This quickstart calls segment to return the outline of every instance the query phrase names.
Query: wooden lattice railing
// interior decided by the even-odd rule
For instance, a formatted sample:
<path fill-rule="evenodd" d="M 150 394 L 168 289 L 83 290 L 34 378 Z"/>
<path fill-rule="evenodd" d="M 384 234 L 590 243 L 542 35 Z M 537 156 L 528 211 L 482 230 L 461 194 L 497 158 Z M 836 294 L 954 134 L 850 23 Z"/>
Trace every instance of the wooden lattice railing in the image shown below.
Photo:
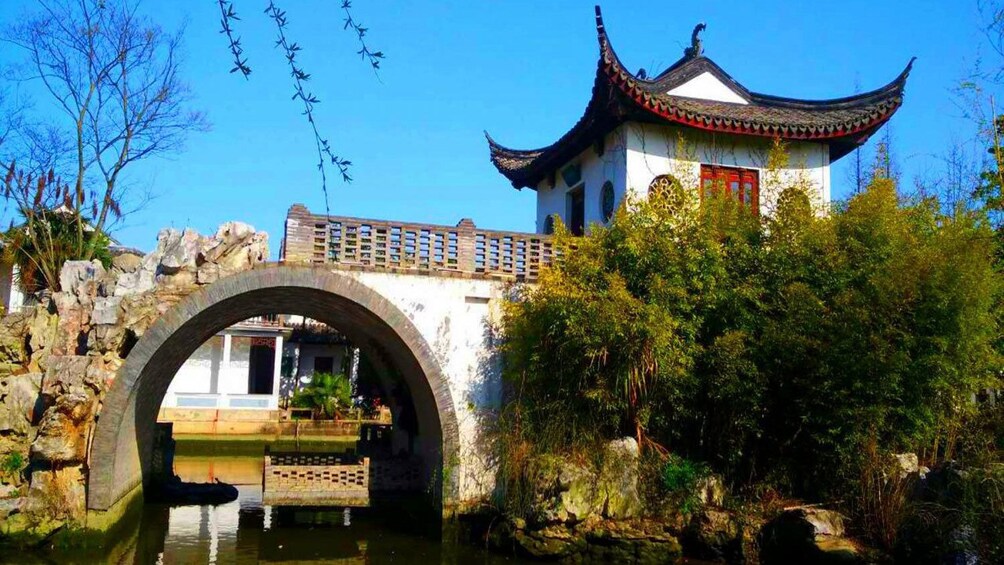
<path fill-rule="evenodd" d="M 536 280 L 542 267 L 552 262 L 555 252 L 550 236 L 517 232 L 504 232 L 478 229 L 470 219 L 464 219 L 456 227 L 331 216 L 314 215 L 301 206 L 294 206 L 287 217 L 284 256 L 285 262 L 309 262 L 315 264 L 334 264 L 351 267 L 438 273 L 452 273 L 530 281 Z"/>

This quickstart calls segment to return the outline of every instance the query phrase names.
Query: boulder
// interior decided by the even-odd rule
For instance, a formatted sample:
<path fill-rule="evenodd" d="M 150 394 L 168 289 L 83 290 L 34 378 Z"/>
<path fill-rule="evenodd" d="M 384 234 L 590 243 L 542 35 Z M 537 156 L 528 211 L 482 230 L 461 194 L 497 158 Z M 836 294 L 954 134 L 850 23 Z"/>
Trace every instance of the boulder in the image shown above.
<path fill-rule="evenodd" d="M 143 256 L 132 253 L 122 253 L 115 256 L 112 261 L 112 268 L 122 273 L 132 273 L 137 271 L 143 265 Z"/>
<path fill-rule="evenodd" d="M 715 475 L 708 475 L 698 479 L 696 486 L 696 497 L 702 506 L 706 506 L 721 507 L 724 503 L 726 492 L 725 487 L 721 478 Z"/>
<path fill-rule="evenodd" d="M 863 559 L 856 545 L 844 537 L 846 518 L 838 512 L 819 508 L 809 508 L 801 507 L 787 510 L 764 526 L 760 533 L 761 560 L 764 564 L 809 562 L 816 563 L 858 563 Z"/>
<path fill-rule="evenodd" d="M 201 244 L 201 236 L 193 230 L 187 228 L 180 232 L 173 229 L 162 230 L 158 235 L 158 246 L 153 255 L 159 256 L 159 274 L 174 275 L 185 269 L 196 270 Z"/>
<path fill-rule="evenodd" d="M 708 560 L 723 560 L 729 562 L 740 562 L 742 554 L 742 529 L 739 522 L 733 514 L 726 511 L 713 509 L 705 509 L 694 514 L 684 533 L 683 544 L 688 556 Z"/>
<path fill-rule="evenodd" d="M 581 552 L 585 549 L 586 543 L 584 538 L 573 533 L 570 528 L 563 525 L 552 525 L 540 530 L 532 531 L 517 530 L 514 535 L 514 541 L 518 550 L 525 555 L 539 559 L 557 559 L 571 556 Z"/>
<path fill-rule="evenodd" d="M 30 487 L 27 498 L 20 510 L 24 512 L 53 520 L 69 519 L 79 521 L 83 518 L 86 506 L 85 477 L 82 466 L 74 465 L 51 470 L 38 470 L 32 473 Z"/>
<path fill-rule="evenodd" d="M 637 441 L 629 436 L 609 443 L 605 446 L 599 480 L 599 488 L 603 497 L 602 510 L 603 517 L 613 519 L 633 518 L 640 515 L 642 508 L 641 500 L 638 490 L 639 461 L 640 453 Z"/>
<path fill-rule="evenodd" d="M 65 354 L 82 353 L 85 345 L 95 301 L 99 294 L 100 281 L 105 275 L 105 271 L 100 261 L 66 261 L 60 273 L 61 291 L 53 294 L 52 298 L 59 316 L 56 336 L 52 349 L 54 354 Z"/>
<path fill-rule="evenodd" d="M 44 372 L 55 340 L 59 322 L 58 315 L 49 307 L 54 305 L 47 299 L 45 302 L 34 307 L 26 327 L 27 339 L 27 353 L 30 357 L 28 361 L 28 369 L 33 372 Z"/>
<path fill-rule="evenodd" d="M 41 401 L 40 393 L 42 378 L 41 373 L 29 373 L 20 375 L 13 375 L 0 379 L 0 432 L 9 432 L 22 436 L 29 435 L 32 425 L 41 415 L 43 407 Z"/>
<path fill-rule="evenodd" d="M 200 264 L 205 263 L 218 265 L 219 270 L 215 275 L 225 275 L 247 270 L 268 260 L 269 254 L 267 233 L 258 232 L 250 225 L 240 222 L 228 222 L 220 226 L 214 236 L 207 241 L 200 257 Z"/>
<path fill-rule="evenodd" d="M 636 442 L 632 437 L 610 442 L 604 447 L 599 469 L 589 464 L 565 460 L 559 462 L 555 484 L 556 489 L 536 503 L 535 513 L 543 525 L 565 523 L 573 525 L 591 517 L 618 519 L 639 517 L 642 507 L 638 489 L 638 473 L 639 453 Z"/>
<path fill-rule="evenodd" d="M 0 523 L 5 522 L 10 516 L 19 513 L 27 498 L 4 498 L 0 497 Z"/>
<path fill-rule="evenodd" d="M 90 427 L 92 426 L 98 403 L 97 397 L 92 390 L 82 387 L 76 387 L 59 397 L 54 405 L 45 412 L 39 425 L 38 433 L 30 448 L 31 458 L 36 461 L 61 464 L 82 462 L 86 460 L 87 438 Z"/>
<path fill-rule="evenodd" d="M 82 299 L 92 299 L 97 293 L 97 282 L 105 276 L 105 269 L 98 259 L 90 261 L 67 261 L 63 266 L 60 272 L 60 289 L 62 293 L 67 293 Z"/>
<path fill-rule="evenodd" d="M 87 370 L 92 358 L 86 356 L 72 355 L 55 355 L 50 358 L 49 367 L 42 382 L 41 392 L 47 406 L 53 405 L 60 396 L 67 394 L 76 389 L 87 387 L 94 393 L 102 391 L 101 383 L 90 379 Z"/>
<path fill-rule="evenodd" d="M 23 336 L 17 335 L 14 328 L 4 325 L 0 327 L 0 375 L 12 373 L 19 369 L 24 360 L 25 354 Z"/>
<path fill-rule="evenodd" d="M 578 529 L 583 530 L 586 543 L 585 555 L 582 561 L 596 563 L 674 564 L 679 562 L 682 556 L 682 548 L 677 538 L 665 530 L 664 526 L 658 522 L 634 520 L 607 520 L 592 524 L 586 523 Z"/>
<path fill-rule="evenodd" d="M 114 296 L 122 297 L 145 293 L 153 290 L 156 286 L 156 273 L 155 266 L 148 268 L 145 267 L 132 272 L 124 272 L 118 277 L 114 291 Z"/>
<path fill-rule="evenodd" d="M 122 296 L 112 296 L 110 297 L 100 297 L 95 300 L 93 311 L 91 315 L 91 323 L 95 325 L 100 324 L 117 324 Z"/>

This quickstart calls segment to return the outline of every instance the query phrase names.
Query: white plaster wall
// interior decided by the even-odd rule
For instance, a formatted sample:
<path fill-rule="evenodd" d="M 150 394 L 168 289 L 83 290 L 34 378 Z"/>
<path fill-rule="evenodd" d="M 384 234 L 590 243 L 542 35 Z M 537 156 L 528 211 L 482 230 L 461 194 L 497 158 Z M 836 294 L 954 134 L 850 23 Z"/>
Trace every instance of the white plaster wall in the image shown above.
<path fill-rule="evenodd" d="M 25 302 L 25 295 L 16 282 L 18 275 L 18 266 L 7 262 L 2 262 L 0 265 L 0 299 L 6 312 L 15 312 L 20 310 Z"/>
<path fill-rule="evenodd" d="M 681 85 L 668 91 L 668 94 L 677 96 L 710 100 L 741 104 L 749 103 L 737 93 L 732 90 L 709 72 L 705 72 Z"/>
<path fill-rule="evenodd" d="M 248 394 L 248 379 L 250 367 L 250 350 L 251 338 L 246 336 L 236 336 L 232 336 L 231 348 L 230 365 L 221 377 L 220 391 L 229 394 Z"/>
<path fill-rule="evenodd" d="M 337 272 L 354 277 L 386 298 L 406 314 L 433 350 L 448 382 L 458 422 L 460 439 L 459 473 L 461 500 L 471 500 L 488 493 L 493 486 L 493 475 L 488 471 L 486 445 L 480 438 L 481 421 L 493 417 L 499 404 L 501 391 L 501 367 L 490 326 L 495 308 L 505 291 L 505 283 L 496 281 L 366 272 Z"/>
<path fill-rule="evenodd" d="M 216 379 L 222 371 L 221 365 L 223 336 L 214 336 L 199 347 L 179 369 L 171 383 L 162 403 L 162 407 L 173 407 L 177 406 L 176 394 L 196 393 L 201 394 L 218 392 L 213 388 L 216 383 Z"/>
<path fill-rule="evenodd" d="M 342 345 L 324 344 L 300 344 L 299 365 L 297 371 L 297 378 L 308 378 L 313 375 L 314 359 L 317 357 L 333 357 L 334 369 L 336 373 L 341 370 L 342 364 L 346 354 L 346 346 Z"/>
<path fill-rule="evenodd" d="M 761 213 L 771 213 L 778 195 L 770 193 L 766 171 L 767 159 L 772 140 L 768 138 L 759 139 L 698 131 L 688 128 L 633 123 L 626 125 L 626 182 L 629 192 L 640 198 L 646 197 L 650 182 L 658 175 L 672 174 L 694 189 L 698 188 L 701 163 L 759 170 Z M 789 167 L 778 174 L 782 185 L 802 176 L 814 189 L 816 204 L 827 204 L 830 200 L 830 175 L 829 150 L 827 144 L 807 142 L 788 142 Z M 687 155 L 677 155 L 679 132 L 684 134 L 687 145 Z"/>
<path fill-rule="evenodd" d="M 615 194 L 615 202 L 619 205 L 625 192 L 625 148 L 624 127 L 609 133 L 605 140 L 603 156 L 598 155 L 594 148 L 587 149 L 569 163 L 579 162 L 582 166 L 582 180 L 584 184 L 584 193 L 585 223 L 586 227 L 594 223 L 603 223 L 601 204 L 601 187 L 608 180 L 613 183 Z M 543 233 L 547 215 L 558 214 L 567 225 L 568 217 L 567 192 L 576 186 L 567 186 L 562 178 L 559 170 L 555 176 L 555 185 L 552 189 L 547 178 L 537 186 L 537 213 L 536 228 L 538 233 Z"/>

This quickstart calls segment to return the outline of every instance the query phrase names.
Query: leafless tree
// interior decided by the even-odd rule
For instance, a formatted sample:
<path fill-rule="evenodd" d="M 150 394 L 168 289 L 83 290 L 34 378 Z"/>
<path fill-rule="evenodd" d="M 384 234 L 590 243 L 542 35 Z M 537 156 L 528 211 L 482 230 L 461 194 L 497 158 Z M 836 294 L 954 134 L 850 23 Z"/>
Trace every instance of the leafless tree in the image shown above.
<path fill-rule="evenodd" d="M 16 78 L 21 81 L 40 84 L 58 115 L 48 135 L 65 138 L 70 154 L 55 173 L 70 185 L 69 196 L 48 204 L 62 206 L 88 221 L 93 230 L 84 229 L 85 222 L 77 222 L 81 259 L 91 259 L 97 238 L 102 237 L 109 224 L 123 215 L 123 206 L 131 195 L 122 173 L 135 161 L 179 149 L 188 132 L 207 128 L 203 114 L 188 109 L 190 94 L 179 74 L 179 48 L 183 29 L 170 34 L 137 12 L 137 5 L 129 0 L 42 0 L 37 11 L 27 15 L 9 29 L 3 40 L 20 48 L 26 58 Z M 26 130 L 23 137 L 41 147 L 54 140 L 39 136 L 39 129 Z"/>

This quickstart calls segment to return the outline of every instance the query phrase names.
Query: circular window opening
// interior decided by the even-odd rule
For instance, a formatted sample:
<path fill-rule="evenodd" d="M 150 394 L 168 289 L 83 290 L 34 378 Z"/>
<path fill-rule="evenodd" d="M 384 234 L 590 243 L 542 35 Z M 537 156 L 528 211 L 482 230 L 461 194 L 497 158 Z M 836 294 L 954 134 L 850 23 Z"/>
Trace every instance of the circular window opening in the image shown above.
<path fill-rule="evenodd" d="M 615 195 L 613 186 L 610 181 L 606 181 L 601 188 L 601 209 L 603 221 L 608 222 L 612 216 L 615 208 Z"/>
<path fill-rule="evenodd" d="M 648 192 L 649 197 L 657 196 L 663 198 L 668 198 L 672 196 L 677 192 L 681 185 L 677 179 L 671 175 L 661 175 L 654 178 L 649 185 Z"/>
<path fill-rule="evenodd" d="M 552 214 L 545 218 L 543 233 L 547 235 L 552 235 L 554 232 L 554 215 Z"/>

